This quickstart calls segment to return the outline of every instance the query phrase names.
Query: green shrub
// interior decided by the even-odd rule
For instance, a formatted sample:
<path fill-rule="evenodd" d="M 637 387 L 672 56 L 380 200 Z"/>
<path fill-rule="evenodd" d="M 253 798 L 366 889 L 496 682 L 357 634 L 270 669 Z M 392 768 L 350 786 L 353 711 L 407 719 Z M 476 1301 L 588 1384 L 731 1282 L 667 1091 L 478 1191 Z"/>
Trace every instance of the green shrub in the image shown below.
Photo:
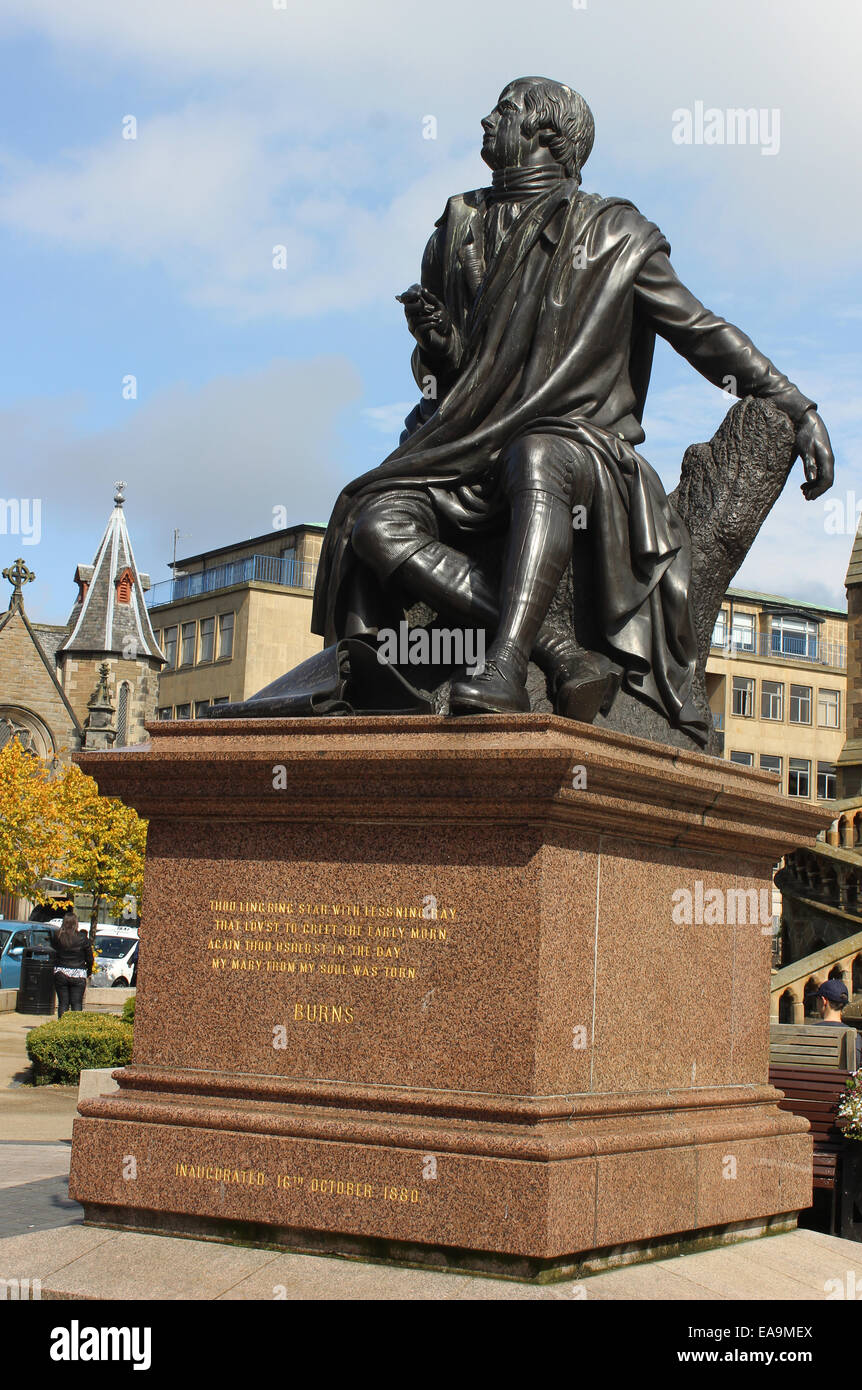
<path fill-rule="evenodd" d="M 33 1079 L 35 1084 L 76 1084 L 83 1069 L 123 1066 L 131 1060 L 133 1027 L 115 1015 L 84 1012 L 67 1011 L 61 1019 L 53 1020 L 31 1030 L 26 1039 L 27 1053 L 33 1064 Z"/>
<path fill-rule="evenodd" d="M 124 1001 L 122 1012 L 122 1020 L 127 1023 L 134 1024 L 135 1008 L 135 997 L 134 995 Z"/>

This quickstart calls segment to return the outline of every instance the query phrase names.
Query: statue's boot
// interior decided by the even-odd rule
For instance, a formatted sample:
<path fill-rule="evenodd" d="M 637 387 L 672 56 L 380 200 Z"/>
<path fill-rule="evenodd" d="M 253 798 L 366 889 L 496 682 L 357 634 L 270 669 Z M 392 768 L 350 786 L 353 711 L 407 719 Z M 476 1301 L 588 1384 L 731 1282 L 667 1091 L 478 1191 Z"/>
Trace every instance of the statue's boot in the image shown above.
<path fill-rule="evenodd" d="M 533 486 L 518 488 L 511 497 L 511 516 L 504 561 L 497 630 L 482 672 L 451 682 L 450 709 L 454 712 L 480 712 L 503 713 L 529 711 L 530 705 L 525 683 L 529 660 L 560 579 L 571 557 L 571 522 L 569 506 L 553 493 Z"/>
<path fill-rule="evenodd" d="M 573 637 L 552 629 L 543 621 L 531 655 L 547 677 L 555 713 L 590 723 L 597 713 L 607 714 L 619 688 L 621 671 L 604 656 L 586 652 Z M 436 609 L 450 610 L 469 616 L 494 632 L 499 624 L 499 598 L 482 568 L 440 541 L 432 541 L 409 557 L 400 568 L 397 575 L 406 588 Z M 494 671 L 489 670 L 486 662 L 487 677 L 458 682 L 457 696 L 467 708 L 494 708 L 494 712 L 528 711 L 530 704 L 518 675 L 520 663 L 512 670 L 508 663 L 493 661 Z"/>
<path fill-rule="evenodd" d="M 620 687 L 623 670 L 603 654 L 585 651 L 572 636 L 551 630 L 544 624 L 532 656 L 548 678 L 549 692 L 556 713 L 565 717 L 591 723 L 599 713 L 604 717 L 609 713 Z"/>
<path fill-rule="evenodd" d="M 437 609 L 454 611 L 470 617 L 494 631 L 499 624 L 499 602 L 492 586 L 481 569 L 451 547 L 434 540 L 415 552 L 398 570 L 398 578 L 407 588 Z M 486 712 L 527 712 L 530 707 L 526 689 L 506 670 L 487 660 L 482 673 L 453 683 L 452 689 L 468 687 L 477 689 L 478 708 Z M 462 707 L 470 709 L 469 689 Z"/>

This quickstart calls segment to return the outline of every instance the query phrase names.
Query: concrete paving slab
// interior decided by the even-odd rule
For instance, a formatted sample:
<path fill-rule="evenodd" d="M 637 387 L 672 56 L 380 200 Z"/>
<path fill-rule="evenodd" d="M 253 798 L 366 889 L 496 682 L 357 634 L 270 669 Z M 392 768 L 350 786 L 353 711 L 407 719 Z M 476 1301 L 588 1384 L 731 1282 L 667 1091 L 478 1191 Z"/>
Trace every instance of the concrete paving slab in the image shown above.
<path fill-rule="evenodd" d="M 83 1208 L 69 1197 L 67 1175 L 46 1178 L 37 1182 L 10 1187 L 0 1190 L 0 1237 L 11 1236 L 42 1229 L 54 1229 L 83 1220 Z"/>
<path fill-rule="evenodd" d="M 47 1289 L 58 1296 L 68 1298 L 183 1301 L 211 1300 L 280 1257 L 277 1253 L 215 1243 L 123 1232 L 67 1264 L 50 1276 Z M 43 1280 L 43 1297 L 47 1286 Z"/>
<path fill-rule="evenodd" d="M 276 1255 L 275 1261 L 219 1297 L 230 1300 L 252 1299 L 301 1301 L 396 1301 L 449 1299 L 458 1296 L 458 1286 L 476 1282 L 474 1277 L 435 1271 L 427 1271 L 301 1254 Z"/>
<path fill-rule="evenodd" d="M 82 1099 L 113 1093 L 119 1090 L 119 1082 L 113 1079 L 113 1072 L 116 1068 L 108 1067 L 106 1068 L 94 1068 L 82 1070 L 79 1077 L 77 1097 L 79 1104 Z"/>
<path fill-rule="evenodd" d="M 792 1252 L 788 1249 L 784 1263 L 777 1269 L 770 1265 L 761 1264 L 745 1252 L 755 1242 L 746 1242 L 740 1245 L 678 1257 L 662 1263 L 666 1269 L 706 1288 L 713 1297 L 735 1300 L 795 1300 L 822 1297 L 822 1291 L 815 1293 L 810 1283 L 798 1276 Z M 776 1242 L 783 1237 L 775 1236 L 766 1238 Z"/>
<path fill-rule="evenodd" d="M 29 1071 L 29 1061 L 26 1054 L 26 1036 L 31 1029 L 47 1020 L 44 1016 L 0 1014 L 0 1133 L 6 1141 L 58 1141 L 71 1139 L 72 1126 L 77 1106 L 77 1088 L 73 1086 L 49 1086 L 37 1087 L 20 1083 Z"/>
<path fill-rule="evenodd" d="M 751 1253 L 752 1260 L 761 1268 L 771 1268 L 779 1272 L 787 1268 L 792 1255 L 792 1275 L 811 1288 L 813 1296 L 823 1297 L 827 1280 L 843 1276 L 849 1270 L 853 1271 L 862 1286 L 862 1243 L 839 1240 L 837 1249 L 828 1245 L 798 1240 L 786 1245 L 787 1236 L 759 1242 Z M 799 1237 L 808 1233 L 799 1232 Z"/>
<path fill-rule="evenodd" d="M 576 1282 L 539 1286 L 453 1273 L 405 1269 L 308 1255 L 294 1255 L 156 1235 L 146 1235 L 74 1225 L 0 1240 L 0 1278 L 41 1278 L 44 1297 L 112 1299 L 259 1301 L 536 1301 L 615 1300 L 665 1301 L 691 1297 L 699 1300 L 816 1301 L 825 1299 L 824 1282 L 831 1277 L 841 1277 L 856 1264 L 857 1244 L 827 1237 L 828 1245 L 821 1245 L 823 1267 L 817 1272 L 817 1244 L 808 1232 L 796 1232 L 712 1251 L 597 1274 Z"/>
<path fill-rule="evenodd" d="M 862 1260 L 862 1242 L 848 1240 L 823 1232 L 811 1230 L 800 1230 L 795 1233 L 799 1240 L 800 1246 L 804 1245 L 812 1247 L 822 1247 L 850 1260 L 852 1267 L 857 1266 Z"/>
<path fill-rule="evenodd" d="M 32 1029 L 49 1020 L 54 1015 L 23 1015 L 12 1012 L 0 1014 L 0 1088 L 6 1087 L 22 1073 L 29 1069 L 30 1064 L 26 1054 L 26 1035 Z"/>
<path fill-rule="evenodd" d="M 694 1279 L 687 1276 L 684 1268 L 671 1270 L 666 1261 L 656 1261 L 622 1268 L 595 1275 L 583 1280 L 582 1285 L 588 1300 L 606 1301 L 610 1300 L 715 1301 L 716 1295 Z M 574 1299 L 574 1291 L 567 1295 Z"/>
<path fill-rule="evenodd" d="M 64 1174 L 68 1176 L 71 1156 L 71 1145 L 67 1143 L 32 1143 L 3 1140 L 0 1144 L 0 1190 L 14 1186 Z"/>
<path fill-rule="evenodd" d="M 44 1284 L 66 1265 L 116 1238 L 113 1233 L 80 1224 L 62 1228 L 17 1235 L 0 1240 L 0 1278 L 38 1278 Z"/>

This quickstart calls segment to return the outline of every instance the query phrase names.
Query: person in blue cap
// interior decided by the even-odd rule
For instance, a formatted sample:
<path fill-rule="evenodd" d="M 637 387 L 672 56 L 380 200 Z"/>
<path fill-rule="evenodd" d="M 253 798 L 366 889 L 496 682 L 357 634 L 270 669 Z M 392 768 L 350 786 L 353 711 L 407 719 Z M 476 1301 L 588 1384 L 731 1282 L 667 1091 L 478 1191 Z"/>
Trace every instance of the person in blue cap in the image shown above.
<path fill-rule="evenodd" d="M 840 1027 L 853 1026 L 844 1023 L 841 1016 L 849 1001 L 847 986 L 840 979 L 828 979 L 819 986 L 816 994 L 820 1017 L 817 1022 L 826 1026 Z M 862 1033 L 856 1031 L 856 1070 L 862 1069 Z"/>

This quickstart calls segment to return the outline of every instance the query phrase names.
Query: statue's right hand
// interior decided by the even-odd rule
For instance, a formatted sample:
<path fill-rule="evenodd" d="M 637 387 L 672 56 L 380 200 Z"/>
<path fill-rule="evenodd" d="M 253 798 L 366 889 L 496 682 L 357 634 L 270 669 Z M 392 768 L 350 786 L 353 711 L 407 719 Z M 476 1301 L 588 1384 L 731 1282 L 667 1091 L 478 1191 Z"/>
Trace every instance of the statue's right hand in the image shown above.
<path fill-rule="evenodd" d="M 423 351 L 433 354 L 443 354 L 450 350 L 454 333 L 452 321 L 446 306 L 433 293 L 415 284 L 396 298 L 403 304 L 409 330 Z"/>

